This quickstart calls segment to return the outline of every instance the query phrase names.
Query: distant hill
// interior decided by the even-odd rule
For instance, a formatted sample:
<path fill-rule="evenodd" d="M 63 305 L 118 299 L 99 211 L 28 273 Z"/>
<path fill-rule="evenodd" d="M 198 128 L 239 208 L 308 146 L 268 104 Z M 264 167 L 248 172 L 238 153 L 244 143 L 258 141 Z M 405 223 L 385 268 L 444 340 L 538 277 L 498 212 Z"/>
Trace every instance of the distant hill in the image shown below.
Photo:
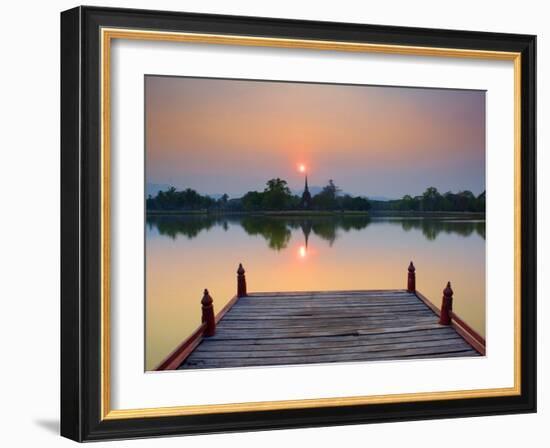
<path fill-rule="evenodd" d="M 362 197 L 366 197 L 370 200 L 381 201 L 390 201 L 395 199 L 383 196 L 381 196 L 358 195 Z M 312 196 L 314 196 L 322 191 L 323 187 L 317 186 L 309 186 L 309 190 Z M 301 196 L 303 192 L 303 188 L 302 190 L 292 190 L 292 194 L 296 195 Z M 343 196 L 347 195 L 356 196 L 352 194 L 342 191 L 338 195 Z"/>
<path fill-rule="evenodd" d="M 220 199 L 223 195 L 223 193 L 218 193 L 214 194 L 207 194 L 205 195 L 211 198 L 216 200 Z"/>
<path fill-rule="evenodd" d="M 394 198 L 390 198 L 383 196 L 368 196 L 368 199 L 378 201 L 385 201 L 383 202 L 395 200 Z"/>

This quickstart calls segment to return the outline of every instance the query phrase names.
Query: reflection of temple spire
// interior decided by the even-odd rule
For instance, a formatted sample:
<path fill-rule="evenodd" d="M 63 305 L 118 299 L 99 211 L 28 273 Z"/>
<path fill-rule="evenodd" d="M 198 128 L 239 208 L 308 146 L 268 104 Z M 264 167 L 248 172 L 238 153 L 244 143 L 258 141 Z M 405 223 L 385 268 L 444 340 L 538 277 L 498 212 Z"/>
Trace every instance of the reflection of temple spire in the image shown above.
<path fill-rule="evenodd" d="M 306 221 L 301 221 L 300 226 L 304 235 L 305 243 L 305 247 L 307 250 L 308 246 L 308 241 L 312 228 L 312 224 L 310 220 L 304 220 Z"/>
<path fill-rule="evenodd" d="M 309 208 L 311 204 L 311 195 L 309 191 L 308 184 L 307 174 L 306 173 L 305 180 L 305 184 L 304 189 L 301 200 L 301 204 L 302 208 Z"/>

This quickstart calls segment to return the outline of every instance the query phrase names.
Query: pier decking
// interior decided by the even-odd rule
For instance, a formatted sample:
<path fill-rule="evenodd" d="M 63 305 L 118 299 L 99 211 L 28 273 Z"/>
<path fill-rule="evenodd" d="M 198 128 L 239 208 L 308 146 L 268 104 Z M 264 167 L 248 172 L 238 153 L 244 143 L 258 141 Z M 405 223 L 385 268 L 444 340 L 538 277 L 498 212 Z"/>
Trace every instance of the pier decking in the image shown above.
<path fill-rule="evenodd" d="M 261 366 L 426 358 L 440 358 L 484 355 L 486 342 L 452 311 L 452 291 L 449 283 L 444 291 L 441 311 L 416 290 L 414 266 L 409 266 L 408 288 L 400 290 L 372 290 L 297 292 L 247 293 L 243 269 L 240 265 L 238 273 L 238 293 L 218 315 L 214 316 L 212 299 L 206 290 L 202 300 L 203 323 L 192 336 L 185 341 L 159 366 L 158 370 Z"/>

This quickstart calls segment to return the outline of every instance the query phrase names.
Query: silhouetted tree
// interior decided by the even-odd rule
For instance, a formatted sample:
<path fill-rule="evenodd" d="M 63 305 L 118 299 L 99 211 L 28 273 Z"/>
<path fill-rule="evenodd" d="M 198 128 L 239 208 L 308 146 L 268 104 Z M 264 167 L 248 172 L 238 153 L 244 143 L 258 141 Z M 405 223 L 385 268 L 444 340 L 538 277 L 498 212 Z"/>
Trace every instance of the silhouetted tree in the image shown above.
<path fill-rule="evenodd" d="M 263 197 L 263 205 L 266 209 L 277 210 L 282 210 L 288 207 L 292 199 L 291 192 L 286 181 L 279 178 L 275 178 L 268 181 L 264 190 Z"/>
<path fill-rule="evenodd" d="M 329 210 L 338 208 L 337 197 L 340 190 L 334 183 L 332 178 L 325 187 L 324 186 L 321 192 L 320 192 L 312 198 L 312 203 L 314 208 Z"/>
<path fill-rule="evenodd" d="M 256 211 L 261 209 L 263 202 L 264 194 L 256 191 L 252 191 L 247 193 L 242 197 L 241 201 L 243 209 L 247 211 Z"/>
<path fill-rule="evenodd" d="M 422 211 L 432 211 L 451 212 L 455 211 L 466 212 L 485 212 L 485 191 L 476 198 L 472 192 L 467 190 L 455 193 L 449 191 L 442 195 L 437 190 L 435 187 L 428 187 L 421 196 L 411 197 L 410 195 L 406 195 L 402 198 L 398 200 L 382 201 L 372 201 L 371 206 L 376 210 Z"/>
<path fill-rule="evenodd" d="M 215 205 L 216 201 L 208 196 L 203 196 L 199 194 L 194 190 L 188 188 L 182 191 L 177 191 L 174 187 L 170 187 L 167 191 L 159 191 L 154 199 L 150 194 L 148 197 L 146 203 L 148 210 L 184 210 L 207 209 Z"/>

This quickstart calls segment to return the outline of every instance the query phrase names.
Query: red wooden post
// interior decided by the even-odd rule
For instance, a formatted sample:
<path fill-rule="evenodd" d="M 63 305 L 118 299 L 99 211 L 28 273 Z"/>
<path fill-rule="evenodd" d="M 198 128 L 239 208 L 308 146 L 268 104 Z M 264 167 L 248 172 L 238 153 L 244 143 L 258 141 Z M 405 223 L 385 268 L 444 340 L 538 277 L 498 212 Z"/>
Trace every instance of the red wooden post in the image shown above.
<path fill-rule="evenodd" d="M 237 272 L 237 295 L 239 298 L 242 297 L 246 297 L 247 295 L 247 288 L 245 275 L 245 271 L 241 263 L 240 262 Z"/>
<path fill-rule="evenodd" d="M 448 282 L 446 287 L 443 292 L 442 304 L 440 314 L 440 318 L 439 323 L 442 325 L 450 325 L 451 321 L 451 316 L 453 296 L 453 292 L 450 282 Z"/>
<path fill-rule="evenodd" d="M 408 268 L 408 282 L 407 291 L 413 293 L 416 291 L 416 283 L 415 268 L 412 261 L 411 261 Z"/>
<path fill-rule="evenodd" d="M 205 289 L 201 302 L 202 306 L 202 322 L 207 324 L 204 333 L 205 336 L 214 336 L 216 329 L 216 324 L 215 320 L 213 304 L 213 300 L 209 293 L 207 289 Z"/>

